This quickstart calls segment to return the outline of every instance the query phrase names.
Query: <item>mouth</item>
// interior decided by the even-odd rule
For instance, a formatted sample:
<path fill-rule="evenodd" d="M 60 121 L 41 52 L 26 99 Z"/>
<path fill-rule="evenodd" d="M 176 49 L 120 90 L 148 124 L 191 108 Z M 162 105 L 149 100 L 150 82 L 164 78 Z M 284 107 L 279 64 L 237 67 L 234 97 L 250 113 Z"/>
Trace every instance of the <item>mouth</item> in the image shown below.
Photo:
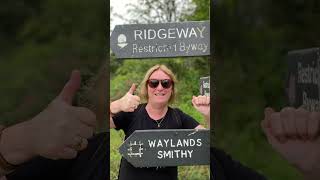
<path fill-rule="evenodd" d="M 153 95 L 158 96 L 165 96 L 165 93 L 156 93 Z"/>

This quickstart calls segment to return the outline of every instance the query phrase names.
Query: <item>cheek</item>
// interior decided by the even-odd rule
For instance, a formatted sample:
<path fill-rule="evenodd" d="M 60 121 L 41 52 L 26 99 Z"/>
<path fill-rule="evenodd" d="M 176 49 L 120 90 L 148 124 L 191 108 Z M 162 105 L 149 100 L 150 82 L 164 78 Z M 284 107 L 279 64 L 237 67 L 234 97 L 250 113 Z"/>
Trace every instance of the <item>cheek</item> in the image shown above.
<path fill-rule="evenodd" d="M 147 95 L 148 97 L 153 96 L 154 92 L 154 89 L 148 88 L 147 93 Z"/>
<path fill-rule="evenodd" d="M 147 90 L 148 94 L 155 92 L 154 91 L 154 89 L 150 88 L 149 86 Z"/>
<path fill-rule="evenodd" d="M 166 95 L 170 97 L 172 94 L 173 90 L 172 89 L 168 89 L 166 93 L 168 94 Z"/>

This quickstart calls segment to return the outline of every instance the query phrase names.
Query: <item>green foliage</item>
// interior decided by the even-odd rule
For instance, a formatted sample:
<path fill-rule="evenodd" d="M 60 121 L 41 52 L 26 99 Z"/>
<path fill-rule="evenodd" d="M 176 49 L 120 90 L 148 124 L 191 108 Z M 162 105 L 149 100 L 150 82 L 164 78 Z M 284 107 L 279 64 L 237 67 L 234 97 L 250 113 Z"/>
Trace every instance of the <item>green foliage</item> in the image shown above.
<path fill-rule="evenodd" d="M 209 20 L 210 14 L 210 8 L 207 8 L 210 6 L 210 2 L 207 0 L 193 0 L 193 4 L 194 3 L 196 4 L 196 8 L 194 14 L 190 16 L 187 18 L 188 20 L 197 21 Z"/>
<path fill-rule="evenodd" d="M 287 67 L 286 63 L 286 54 L 288 50 L 319 46 L 319 31 L 320 25 L 313 20 L 319 17 L 319 5 L 318 1 L 272 1 L 267 0 L 259 1 L 249 0 L 244 3 L 240 1 L 233 0 L 217 1 L 214 10 L 214 19 L 212 19 L 215 28 L 213 32 L 214 40 L 216 68 L 214 70 L 214 74 L 218 77 L 216 82 L 218 99 L 219 99 L 216 123 L 215 129 L 216 135 L 214 144 L 231 154 L 233 158 L 265 175 L 269 179 L 279 180 L 286 179 L 301 179 L 297 171 L 284 160 L 280 158 L 278 153 L 274 151 L 263 135 L 260 125 L 261 120 L 264 118 L 264 108 L 270 106 L 278 110 L 285 106 L 286 102 L 284 93 L 285 75 Z"/>
<path fill-rule="evenodd" d="M 47 0 L 43 1 L 31 0 L 33 1 L 6 2 L 0 7 L 0 11 L 2 20 L 0 38 L 0 79 L 2 83 L 0 89 L 2 100 L 0 104 L 0 122 L 7 125 L 26 120 L 43 110 L 50 101 L 57 96 L 70 75 L 72 69 L 80 69 L 84 82 L 95 74 L 105 62 L 105 46 L 106 42 L 105 27 L 105 9 L 103 1 L 57 1 Z"/>

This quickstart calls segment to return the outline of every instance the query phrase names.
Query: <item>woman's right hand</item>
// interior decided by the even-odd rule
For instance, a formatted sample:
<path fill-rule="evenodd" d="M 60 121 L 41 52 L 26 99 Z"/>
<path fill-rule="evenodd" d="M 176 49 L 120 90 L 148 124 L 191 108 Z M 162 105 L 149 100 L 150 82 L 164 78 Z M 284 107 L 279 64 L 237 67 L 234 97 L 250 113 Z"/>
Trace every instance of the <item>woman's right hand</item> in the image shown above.
<path fill-rule="evenodd" d="M 134 84 L 133 83 L 131 87 L 129 90 L 123 97 L 118 100 L 115 101 L 111 103 L 110 108 L 112 114 L 115 114 L 121 111 L 126 112 L 132 112 L 137 108 L 140 103 L 140 97 L 136 95 L 134 95 L 134 93 L 136 89 L 136 85 Z"/>

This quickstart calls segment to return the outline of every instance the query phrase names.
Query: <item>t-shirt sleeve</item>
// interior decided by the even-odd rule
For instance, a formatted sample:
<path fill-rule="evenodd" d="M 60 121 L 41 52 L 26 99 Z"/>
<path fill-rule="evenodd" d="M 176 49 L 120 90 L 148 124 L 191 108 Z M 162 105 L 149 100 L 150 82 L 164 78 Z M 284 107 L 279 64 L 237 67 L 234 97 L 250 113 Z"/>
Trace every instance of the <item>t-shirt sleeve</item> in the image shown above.
<path fill-rule="evenodd" d="M 115 129 L 118 130 L 122 129 L 125 130 L 128 128 L 131 122 L 133 113 L 131 112 L 121 112 L 117 113 L 114 117 L 113 115 L 113 121 L 116 127 Z"/>
<path fill-rule="evenodd" d="M 185 129 L 193 129 L 199 125 L 199 124 L 195 119 L 181 111 L 180 109 L 177 109 L 177 113 L 178 111 L 180 118 L 181 116 L 182 128 Z"/>

